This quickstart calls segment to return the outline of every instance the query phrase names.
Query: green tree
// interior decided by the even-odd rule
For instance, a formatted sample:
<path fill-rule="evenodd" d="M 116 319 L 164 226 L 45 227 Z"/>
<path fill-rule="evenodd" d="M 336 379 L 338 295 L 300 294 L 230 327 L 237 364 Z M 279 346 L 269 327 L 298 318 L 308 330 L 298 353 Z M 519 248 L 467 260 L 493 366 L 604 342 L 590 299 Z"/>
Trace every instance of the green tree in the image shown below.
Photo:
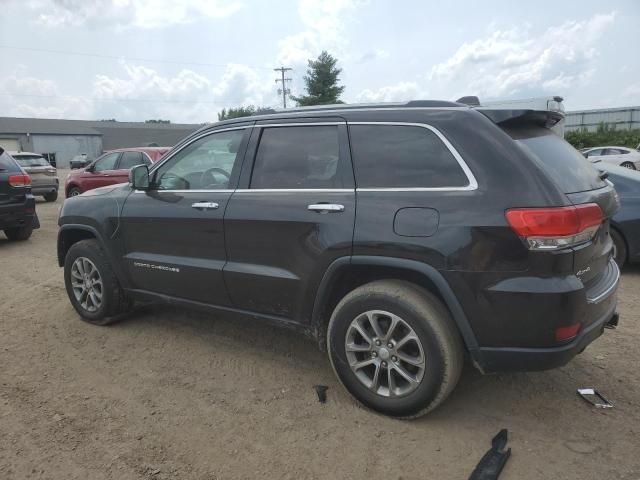
<path fill-rule="evenodd" d="M 169 124 L 171 123 L 170 120 L 156 119 L 149 119 L 144 121 L 146 122 L 144 123 L 153 124 Z"/>
<path fill-rule="evenodd" d="M 218 113 L 218 119 L 219 121 L 236 118 L 263 114 L 271 111 L 270 109 L 263 107 L 257 107 L 250 105 L 246 107 L 242 106 L 241 107 L 225 109 Z"/>
<path fill-rule="evenodd" d="M 612 145 L 615 146 L 624 146 L 632 148 L 637 148 L 640 144 L 640 129 L 633 129 L 619 130 L 612 126 L 602 122 L 598 127 L 596 131 L 588 131 L 584 129 L 569 131 L 565 133 L 565 139 L 577 149 L 591 147 Z"/>
<path fill-rule="evenodd" d="M 339 85 L 339 79 L 342 69 L 336 67 L 337 59 L 325 51 L 323 51 L 316 60 L 309 60 L 308 65 L 307 74 L 304 78 L 307 94 L 299 97 L 291 97 L 300 106 L 323 105 L 329 104 L 344 103 L 339 98 L 346 87 Z"/>

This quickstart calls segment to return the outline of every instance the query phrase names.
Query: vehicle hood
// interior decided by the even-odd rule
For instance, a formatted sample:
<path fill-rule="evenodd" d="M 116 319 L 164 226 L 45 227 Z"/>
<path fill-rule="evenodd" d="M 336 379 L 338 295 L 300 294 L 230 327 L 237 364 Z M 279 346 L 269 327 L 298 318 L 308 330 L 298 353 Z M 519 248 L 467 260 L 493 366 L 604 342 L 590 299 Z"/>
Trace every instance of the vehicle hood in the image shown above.
<path fill-rule="evenodd" d="M 83 193 L 78 197 L 86 197 L 95 196 L 106 195 L 116 190 L 122 189 L 127 187 L 129 183 L 122 183 L 96 188 Z"/>

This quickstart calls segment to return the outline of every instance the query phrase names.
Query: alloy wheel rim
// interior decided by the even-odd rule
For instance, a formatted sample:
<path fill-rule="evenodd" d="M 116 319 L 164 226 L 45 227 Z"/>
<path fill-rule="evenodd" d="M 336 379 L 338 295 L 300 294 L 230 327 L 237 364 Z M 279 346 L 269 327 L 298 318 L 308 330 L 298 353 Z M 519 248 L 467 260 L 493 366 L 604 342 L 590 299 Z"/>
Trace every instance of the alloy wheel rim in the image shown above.
<path fill-rule="evenodd" d="M 83 309 L 89 312 L 95 312 L 101 307 L 103 299 L 103 282 L 100 273 L 94 263 L 89 259 L 85 257 L 78 257 L 73 263 L 71 269 L 71 283 L 74 296 Z"/>
<path fill-rule="evenodd" d="M 424 376 L 426 366 L 424 350 L 419 338 L 411 326 L 399 316 L 382 310 L 370 310 L 359 315 L 349 325 L 345 339 L 345 352 L 350 368 L 362 385 L 378 395 L 385 397 L 404 397 L 418 388 Z"/>

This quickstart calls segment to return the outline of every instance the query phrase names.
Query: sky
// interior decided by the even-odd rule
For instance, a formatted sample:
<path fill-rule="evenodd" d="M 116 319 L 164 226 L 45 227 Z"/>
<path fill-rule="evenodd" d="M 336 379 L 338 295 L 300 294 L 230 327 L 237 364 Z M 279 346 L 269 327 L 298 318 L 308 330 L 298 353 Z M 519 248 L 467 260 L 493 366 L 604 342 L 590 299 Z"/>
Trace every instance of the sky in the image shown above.
<path fill-rule="evenodd" d="M 563 95 L 567 110 L 640 105 L 640 56 L 638 52 L 638 29 L 640 25 L 640 0 L 581 0 L 571 1 L 463 0 L 435 1 L 427 0 L 0 0 L 0 116 L 138 121 L 149 119 L 167 119 L 175 123 L 201 123 L 215 121 L 221 108 L 249 105 L 281 108 L 274 67 L 291 67 L 289 87 L 294 95 L 303 94 L 307 61 L 326 50 L 338 59 L 344 91 L 342 99 L 348 103 L 433 99 L 454 100 L 465 95 L 477 95 L 481 101 Z"/>

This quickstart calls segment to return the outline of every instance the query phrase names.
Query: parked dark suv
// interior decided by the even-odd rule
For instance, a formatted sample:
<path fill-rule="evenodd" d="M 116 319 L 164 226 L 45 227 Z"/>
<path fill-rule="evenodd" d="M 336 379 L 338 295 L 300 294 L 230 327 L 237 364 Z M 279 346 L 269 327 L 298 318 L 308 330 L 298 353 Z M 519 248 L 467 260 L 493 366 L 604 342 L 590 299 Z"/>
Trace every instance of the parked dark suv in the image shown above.
<path fill-rule="evenodd" d="M 620 272 L 612 258 L 609 220 L 619 206 L 614 190 L 578 152 L 548 129 L 562 117 L 557 113 L 526 110 L 488 110 L 451 102 L 421 101 L 399 105 L 343 106 L 295 110 L 215 123 L 195 132 L 150 169 L 143 165 L 132 168 L 129 184 L 97 189 L 66 201 L 59 217 L 58 255 L 70 301 L 84 320 L 105 325 L 130 308 L 133 301 L 156 301 L 245 315 L 299 330 L 317 340 L 326 349 L 336 374 L 347 390 L 368 407 L 398 417 L 416 417 L 433 409 L 447 397 L 458 381 L 465 355 L 483 372 L 547 369 L 563 365 L 601 334 L 606 324 L 617 322 L 615 296 Z"/>
<path fill-rule="evenodd" d="M 0 147 L 0 230 L 3 230 L 8 239 L 18 241 L 30 239 L 33 229 L 40 227 L 35 208 L 35 200 L 31 191 L 31 178 L 12 157 Z"/>

